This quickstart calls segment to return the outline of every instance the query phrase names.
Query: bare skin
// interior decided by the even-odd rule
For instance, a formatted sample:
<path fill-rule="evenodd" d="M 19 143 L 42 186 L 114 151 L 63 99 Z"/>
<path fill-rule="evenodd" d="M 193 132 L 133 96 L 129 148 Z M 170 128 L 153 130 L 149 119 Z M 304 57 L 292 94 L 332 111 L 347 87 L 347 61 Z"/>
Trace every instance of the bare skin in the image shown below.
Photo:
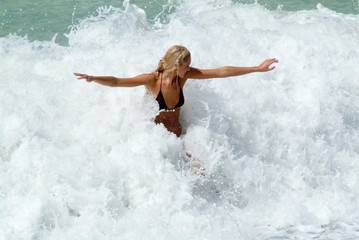
<path fill-rule="evenodd" d="M 161 88 L 161 90 L 165 101 L 170 111 L 161 111 L 155 119 L 155 123 L 158 124 L 162 123 L 168 131 L 173 133 L 179 137 L 182 131 L 179 120 L 180 112 L 180 108 L 172 109 L 179 102 L 180 87 L 181 89 L 189 78 L 194 79 L 226 78 L 227 77 L 237 76 L 257 72 L 265 72 L 273 70 L 275 67 L 270 65 L 279 62 L 274 58 L 265 60 L 264 62 L 257 66 L 253 67 L 237 67 L 227 66 L 215 69 L 201 69 L 190 67 L 191 61 L 191 57 L 187 61 L 182 64 L 175 70 L 171 72 L 164 72 L 162 73 L 154 72 L 146 74 L 142 74 L 131 78 L 118 78 L 110 76 L 94 76 L 78 73 L 73 73 L 79 80 L 83 79 L 89 82 L 95 82 L 105 86 L 116 87 L 134 87 L 144 85 L 152 94 L 155 99 Z M 162 87 L 161 84 L 161 76 L 162 78 Z"/>
<path fill-rule="evenodd" d="M 78 77 L 79 80 L 84 79 L 89 82 L 95 82 L 106 86 L 115 87 L 134 87 L 144 85 L 152 94 L 155 100 L 161 88 L 165 102 L 169 110 L 160 111 L 154 120 L 156 124 L 163 124 L 168 131 L 173 133 L 178 137 L 182 134 L 182 129 L 179 121 L 180 111 L 180 107 L 174 108 L 178 103 L 180 95 L 180 90 L 189 78 L 196 79 L 222 78 L 242 75 L 257 72 L 265 72 L 273 70 L 275 67 L 270 65 L 278 62 L 275 58 L 266 60 L 258 66 L 252 67 L 237 67 L 227 66 L 215 69 L 201 69 L 190 67 L 191 61 L 191 57 L 187 61 L 181 64 L 173 71 L 158 72 L 154 72 L 147 74 L 142 74 L 132 78 L 118 78 L 110 76 L 94 76 L 78 73 L 73 74 Z M 204 176 L 204 169 L 201 161 L 186 153 L 191 162 L 193 173 Z"/>

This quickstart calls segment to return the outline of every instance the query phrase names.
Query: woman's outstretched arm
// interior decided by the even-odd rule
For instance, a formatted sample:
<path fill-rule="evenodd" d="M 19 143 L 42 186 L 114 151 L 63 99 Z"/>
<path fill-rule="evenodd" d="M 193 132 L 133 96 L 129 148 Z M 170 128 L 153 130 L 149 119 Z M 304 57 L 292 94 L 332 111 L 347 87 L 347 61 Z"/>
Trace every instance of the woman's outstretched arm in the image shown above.
<path fill-rule="evenodd" d="M 191 68 L 186 74 L 185 78 L 199 79 L 218 78 L 222 78 L 242 75 L 255 72 L 265 72 L 273 70 L 276 67 L 270 65 L 279 61 L 274 58 L 266 60 L 258 66 L 252 67 L 237 67 L 227 66 L 215 69 L 203 69 Z"/>
<path fill-rule="evenodd" d="M 84 79 L 88 82 L 95 82 L 102 85 L 113 87 L 133 87 L 142 85 L 146 85 L 147 86 L 151 84 L 155 78 L 154 74 L 153 73 L 147 74 L 142 74 L 132 78 L 119 78 L 111 76 L 93 76 L 85 74 L 78 73 L 74 73 L 74 74 L 79 80 Z"/>

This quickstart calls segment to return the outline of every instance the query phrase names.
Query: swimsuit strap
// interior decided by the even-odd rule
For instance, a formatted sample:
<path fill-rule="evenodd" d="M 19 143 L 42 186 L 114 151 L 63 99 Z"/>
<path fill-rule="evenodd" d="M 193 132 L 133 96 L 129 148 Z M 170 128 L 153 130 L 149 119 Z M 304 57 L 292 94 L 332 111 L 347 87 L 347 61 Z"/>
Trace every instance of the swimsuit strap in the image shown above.
<path fill-rule="evenodd" d="M 156 99 L 159 105 L 161 111 L 163 109 L 167 110 L 168 108 L 163 96 L 161 89 L 162 85 L 162 81 L 163 73 L 161 75 L 160 89 L 157 95 Z"/>
<path fill-rule="evenodd" d="M 161 92 L 162 83 L 163 73 L 161 73 L 161 79 L 160 86 L 160 90 Z"/>

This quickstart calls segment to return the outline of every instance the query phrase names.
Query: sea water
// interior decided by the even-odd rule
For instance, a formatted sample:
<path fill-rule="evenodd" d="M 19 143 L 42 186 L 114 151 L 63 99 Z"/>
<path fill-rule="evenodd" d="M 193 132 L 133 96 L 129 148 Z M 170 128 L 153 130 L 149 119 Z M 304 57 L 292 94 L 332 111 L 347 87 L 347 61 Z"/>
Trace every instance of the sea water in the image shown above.
<path fill-rule="evenodd" d="M 0 5 L 0 127 L 0 239 L 276 239 L 359 239 L 359 233 L 359 70 L 359 21 L 357 1 L 244 1 L 210 0 L 154 1 L 2 1 Z M 129 88 L 112 88 L 77 80 L 72 72 L 127 77 L 153 71 L 166 50 L 173 44 L 185 45 L 192 53 L 192 66 L 200 68 L 214 68 L 226 65 L 239 66 L 256 66 L 267 58 L 276 57 L 279 61 L 274 71 L 223 79 L 189 80 L 184 88 L 185 103 L 181 110 L 182 136 L 178 138 L 152 121 L 158 113 L 158 105 L 143 87 Z M 185 158 L 188 152 L 200 160 L 205 168 L 205 176 L 193 172 Z"/>

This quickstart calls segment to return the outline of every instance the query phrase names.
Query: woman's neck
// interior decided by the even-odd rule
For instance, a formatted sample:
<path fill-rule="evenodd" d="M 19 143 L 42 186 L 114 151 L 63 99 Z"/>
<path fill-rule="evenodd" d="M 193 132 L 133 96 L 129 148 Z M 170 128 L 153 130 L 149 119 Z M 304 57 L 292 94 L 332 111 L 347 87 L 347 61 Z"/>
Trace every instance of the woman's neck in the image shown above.
<path fill-rule="evenodd" d="M 175 71 L 171 71 L 173 72 L 165 72 L 163 73 L 163 77 L 164 79 L 168 79 L 170 83 L 170 85 L 178 85 L 177 80 L 178 82 L 178 76 Z"/>

